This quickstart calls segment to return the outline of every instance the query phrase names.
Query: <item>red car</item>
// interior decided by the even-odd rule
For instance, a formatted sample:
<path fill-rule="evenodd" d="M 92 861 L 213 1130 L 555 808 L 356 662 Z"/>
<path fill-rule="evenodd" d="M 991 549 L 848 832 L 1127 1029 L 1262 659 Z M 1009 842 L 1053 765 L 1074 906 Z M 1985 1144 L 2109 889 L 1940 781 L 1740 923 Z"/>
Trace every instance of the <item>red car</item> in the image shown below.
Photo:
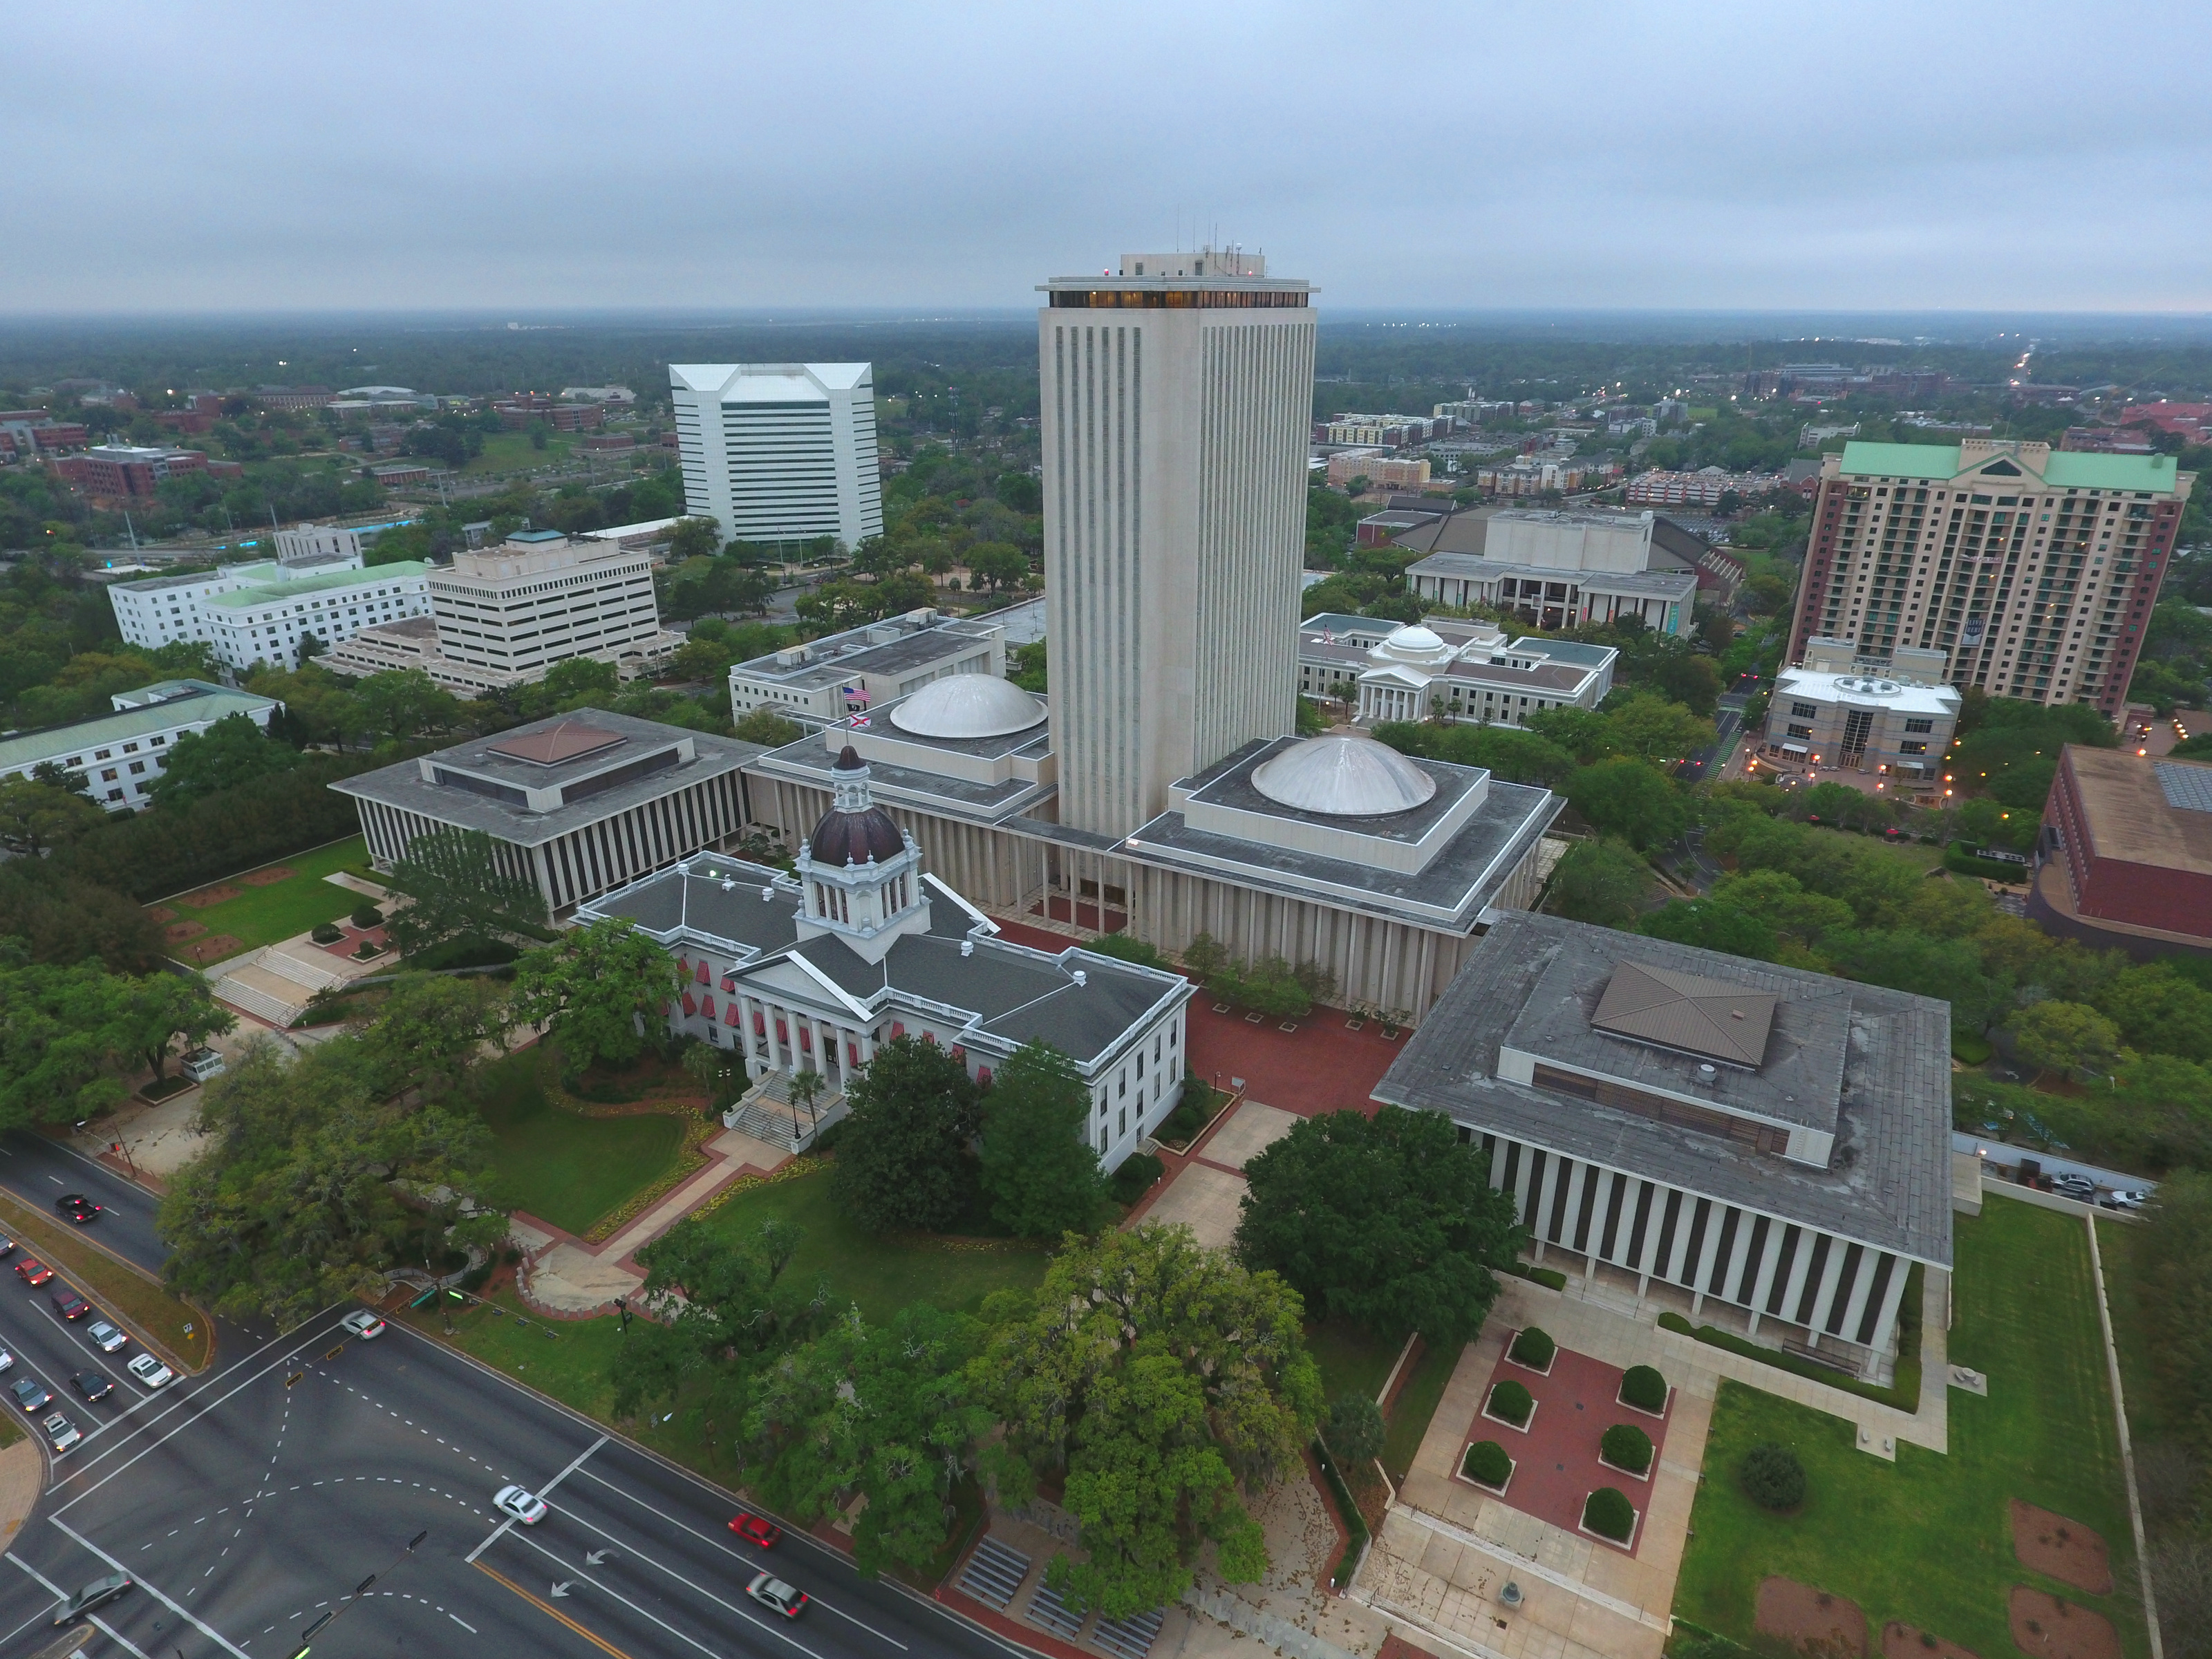
<path fill-rule="evenodd" d="M 15 1271 L 18 1276 L 32 1285 L 42 1285 L 53 1278 L 53 1271 L 35 1259 L 26 1258 L 16 1265 Z"/>
<path fill-rule="evenodd" d="M 781 1528 L 765 1518 L 747 1513 L 732 1519 L 728 1528 L 742 1538 L 764 1549 L 771 1547 L 781 1539 Z"/>

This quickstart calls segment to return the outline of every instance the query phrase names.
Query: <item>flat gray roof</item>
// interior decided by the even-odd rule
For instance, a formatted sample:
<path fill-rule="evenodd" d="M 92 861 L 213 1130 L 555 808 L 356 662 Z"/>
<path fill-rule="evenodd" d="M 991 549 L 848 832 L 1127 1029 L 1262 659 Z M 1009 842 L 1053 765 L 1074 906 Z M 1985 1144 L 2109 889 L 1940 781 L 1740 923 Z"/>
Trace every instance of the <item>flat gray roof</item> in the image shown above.
<path fill-rule="evenodd" d="M 1442 1112 L 1481 1133 L 1493 1133 L 1948 1267 L 1951 1261 L 1949 1006 L 1942 1001 L 1539 915 L 1509 911 L 1499 917 L 1373 1093 L 1382 1103 Z M 1826 1170 L 1670 1122 L 1498 1079 L 1500 1046 L 1526 1047 L 1520 1023 L 1565 1020 L 1565 999 L 1600 994 L 1615 963 L 1627 959 L 1775 993 L 1777 1030 L 1766 1044 L 1766 1088 L 1784 1091 L 1784 1075 L 1810 1084 L 1812 1058 L 1778 1052 L 1827 1020 L 1837 1022 L 1832 1156 Z M 1641 1066 L 1674 1060 L 1686 1075 L 1694 1060 L 1586 1030 L 1585 1040 L 1614 1051 L 1607 1057 L 1620 1075 L 1620 1050 L 1642 1048 Z M 1741 1075 L 1730 1071 L 1720 1085 L 1724 1094 Z"/>
<path fill-rule="evenodd" d="M 761 745 L 587 708 L 500 732 L 433 753 L 427 761 L 518 789 L 544 789 L 573 783 L 690 738 L 695 757 L 541 813 L 463 786 L 428 781 L 416 759 L 331 783 L 334 791 L 392 806 L 453 827 L 479 830 L 515 845 L 538 846 L 655 799 L 740 769 L 767 750 Z M 578 720 L 619 734 L 624 742 L 556 765 L 540 765 L 496 752 L 496 746 Z"/>
<path fill-rule="evenodd" d="M 788 667 L 780 665 L 773 653 L 735 665 L 732 672 L 788 686 L 813 690 L 842 682 L 862 672 L 892 677 L 958 653 L 963 647 L 988 641 L 990 623 L 985 619 L 953 618 L 912 629 L 896 640 L 875 645 L 867 641 L 868 629 L 903 625 L 896 617 L 810 642 L 806 648 L 811 653 L 827 653 L 805 664 Z"/>

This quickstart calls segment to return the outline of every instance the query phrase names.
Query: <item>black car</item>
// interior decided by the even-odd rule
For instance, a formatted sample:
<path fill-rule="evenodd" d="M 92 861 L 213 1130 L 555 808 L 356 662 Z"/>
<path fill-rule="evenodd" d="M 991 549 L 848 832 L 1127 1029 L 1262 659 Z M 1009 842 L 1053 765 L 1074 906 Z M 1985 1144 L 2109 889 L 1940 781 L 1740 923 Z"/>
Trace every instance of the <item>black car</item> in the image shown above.
<path fill-rule="evenodd" d="M 58 1198 L 53 1205 L 57 1212 L 76 1224 L 85 1224 L 95 1220 L 103 1212 L 103 1206 L 80 1194 L 69 1194 Z"/>
<path fill-rule="evenodd" d="M 100 1372 L 87 1370 L 73 1374 L 70 1380 L 72 1387 L 88 1401 L 96 1401 L 106 1397 L 113 1391 L 113 1382 Z"/>
<path fill-rule="evenodd" d="M 0 1234 L 0 1259 L 13 1254 L 17 1247 L 15 1241 L 10 1237 Z"/>
<path fill-rule="evenodd" d="M 67 1283 L 58 1281 L 50 1293 L 53 1307 L 64 1320 L 72 1321 L 82 1319 L 92 1311 L 92 1305 Z"/>

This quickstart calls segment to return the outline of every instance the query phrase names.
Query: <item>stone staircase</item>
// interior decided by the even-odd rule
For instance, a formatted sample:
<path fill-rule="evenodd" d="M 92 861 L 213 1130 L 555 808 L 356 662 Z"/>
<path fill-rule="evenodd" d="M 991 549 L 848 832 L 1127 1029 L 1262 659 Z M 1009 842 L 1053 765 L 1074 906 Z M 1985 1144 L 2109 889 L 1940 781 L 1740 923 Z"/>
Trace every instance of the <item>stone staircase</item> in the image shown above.
<path fill-rule="evenodd" d="M 347 975 L 297 956 L 280 945 L 267 947 L 232 965 L 213 988 L 216 997 L 281 1028 L 289 1026 L 308 1006 L 316 992 L 343 987 L 349 982 Z"/>
<path fill-rule="evenodd" d="M 822 1132 L 847 1115 L 850 1109 L 842 1091 L 825 1091 L 817 1097 L 811 1114 L 793 1105 L 789 1096 L 790 1076 L 781 1071 L 772 1071 L 753 1085 L 739 1100 L 721 1115 L 725 1127 L 737 1130 L 796 1155 L 805 1151 Z"/>

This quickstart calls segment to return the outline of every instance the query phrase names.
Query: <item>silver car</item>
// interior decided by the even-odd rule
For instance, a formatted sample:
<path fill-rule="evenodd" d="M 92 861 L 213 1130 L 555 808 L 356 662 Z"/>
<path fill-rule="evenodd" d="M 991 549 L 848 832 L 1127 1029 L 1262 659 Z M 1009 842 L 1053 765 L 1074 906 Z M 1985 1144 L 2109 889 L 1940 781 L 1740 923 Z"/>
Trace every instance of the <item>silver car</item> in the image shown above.
<path fill-rule="evenodd" d="M 88 1328 L 87 1334 L 91 1342 L 103 1352 L 112 1353 L 126 1346 L 130 1340 L 127 1334 L 112 1324 L 103 1321 L 92 1323 Z"/>

